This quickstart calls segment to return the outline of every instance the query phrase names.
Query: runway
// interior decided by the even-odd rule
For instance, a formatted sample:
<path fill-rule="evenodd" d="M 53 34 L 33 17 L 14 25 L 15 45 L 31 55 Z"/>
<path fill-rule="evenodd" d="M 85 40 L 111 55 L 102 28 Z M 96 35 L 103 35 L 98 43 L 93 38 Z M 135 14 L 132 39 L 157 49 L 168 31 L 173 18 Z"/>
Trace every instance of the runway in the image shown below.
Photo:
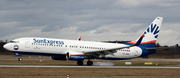
<path fill-rule="evenodd" d="M 22 67 L 25 68 L 23 67 L 27 68 L 25 67 L 30 68 L 164 68 L 162 69 L 167 68 L 180 69 L 180 66 L 71 66 L 57 65 L 0 65 L 0 67 L 4 67 L 9 68 L 13 67 L 14 68 Z"/>

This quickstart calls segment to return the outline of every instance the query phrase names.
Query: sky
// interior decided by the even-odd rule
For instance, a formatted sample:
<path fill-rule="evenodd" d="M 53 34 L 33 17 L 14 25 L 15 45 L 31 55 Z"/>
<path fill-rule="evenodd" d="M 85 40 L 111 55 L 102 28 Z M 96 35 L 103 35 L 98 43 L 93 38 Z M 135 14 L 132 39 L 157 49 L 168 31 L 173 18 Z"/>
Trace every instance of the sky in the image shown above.
<path fill-rule="evenodd" d="M 180 44 L 180 0 L 0 0 L 0 40 L 10 40 L 23 37 L 44 37 L 51 38 L 70 39 L 75 40 L 82 36 L 82 40 L 89 41 L 113 41 L 118 40 L 129 41 L 136 40 L 152 22 L 156 17 L 160 16 L 164 18 L 158 38 L 157 42 L 161 45 L 171 45 Z"/>

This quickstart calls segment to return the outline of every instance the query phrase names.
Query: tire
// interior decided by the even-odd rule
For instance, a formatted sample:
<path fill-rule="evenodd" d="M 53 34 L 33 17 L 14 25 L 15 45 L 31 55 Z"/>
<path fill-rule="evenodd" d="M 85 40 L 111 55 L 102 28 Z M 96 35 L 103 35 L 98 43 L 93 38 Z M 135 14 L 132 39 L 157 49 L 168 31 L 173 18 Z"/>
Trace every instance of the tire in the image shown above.
<path fill-rule="evenodd" d="M 92 66 L 93 64 L 93 62 L 92 61 L 88 61 L 87 64 L 88 66 Z"/>
<path fill-rule="evenodd" d="M 18 61 L 22 61 L 22 58 L 18 58 Z"/>
<path fill-rule="evenodd" d="M 77 65 L 83 65 L 83 61 L 77 61 Z"/>

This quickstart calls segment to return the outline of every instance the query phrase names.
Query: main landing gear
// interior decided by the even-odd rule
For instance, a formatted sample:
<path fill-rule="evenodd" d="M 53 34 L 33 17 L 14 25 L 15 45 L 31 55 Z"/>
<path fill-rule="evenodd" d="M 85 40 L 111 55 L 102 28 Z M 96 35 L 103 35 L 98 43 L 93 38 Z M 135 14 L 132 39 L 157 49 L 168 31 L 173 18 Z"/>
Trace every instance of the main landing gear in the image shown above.
<path fill-rule="evenodd" d="M 91 61 L 87 61 L 87 65 L 89 66 L 93 65 L 93 62 Z M 77 65 L 83 65 L 83 61 L 77 61 Z"/>
<path fill-rule="evenodd" d="M 92 66 L 93 64 L 92 60 L 91 62 L 90 59 L 88 59 L 87 64 L 88 66 Z M 78 66 L 79 65 L 83 65 L 83 61 L 77 61 Z"/>
<path fill-rule="evenodd" d="M 93 65 L 93 62 L 92 61 L 88 61 L 87 64 L 89 66 Z"/>
<path fill-rule="evenodd" d="M 77 61 L 78 66 L 79 65 L 83 65 L 83 61 Z"/>

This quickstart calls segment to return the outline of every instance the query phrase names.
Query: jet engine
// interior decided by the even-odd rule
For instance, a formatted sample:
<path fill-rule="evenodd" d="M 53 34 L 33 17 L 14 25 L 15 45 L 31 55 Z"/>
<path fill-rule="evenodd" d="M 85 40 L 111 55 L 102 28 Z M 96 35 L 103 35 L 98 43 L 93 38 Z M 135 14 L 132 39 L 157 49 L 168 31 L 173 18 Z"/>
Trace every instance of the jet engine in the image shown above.
<path fill-rule="evenodd" d="M 85 57 L 84 53 L 74 52 L 67 52 L 67 56 L 66 56 L 68 60 L 71 60 L 82 61 L 86 58 Z"/>

